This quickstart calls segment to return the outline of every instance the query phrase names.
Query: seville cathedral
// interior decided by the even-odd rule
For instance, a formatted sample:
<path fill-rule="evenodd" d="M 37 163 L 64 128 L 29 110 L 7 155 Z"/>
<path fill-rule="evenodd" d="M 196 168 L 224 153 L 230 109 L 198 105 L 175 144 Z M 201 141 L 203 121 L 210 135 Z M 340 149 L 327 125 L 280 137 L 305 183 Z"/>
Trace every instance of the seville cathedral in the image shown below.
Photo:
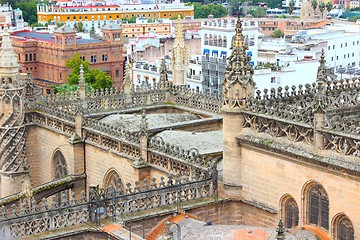
<path fill-rule="evenodd" d="M 317 74 L 317 81 L 311 85 L 289 87 L 254 92 L 253 70 L 244 42 L 240 17 L 232 41 L 232 52 L 226 69 L 222 97 L 204 94 L 168 80 L 165 62 L 161 65 L 161 81 L 155 86 L 133 87 L 128 62 L 125 70 L 123 90 L 113 89 L 85 92 L 84 71 L 80 70 L 79 91 L 62 95 L 42 95 L 34 85 L 30 74 L 21 73 L 6 28 L 3 35 L 0 56 L 0 154 L 0 239 L 224 239 L 207 230 L 221 227 L 220 236 L 231 228 L 232 239 L 330 239 L 345 240 L 360 239 L 360 93 L 360 78 L 344 79 L 337 82 L 328 81 L 323 51 Z M 178 83 L 183 74 L 185 61 L 174 60 L 173 68 Z M 177 46 L 186 49 L 178 35 Z M 177 227 L 181 229 L 180 238 L 175 234 Z M 249 238 L 258 233 L 264 238 Z M 185 238 L 193 230 L 192 237 Z M 176 57 L 181 55 L 175 48 Z M 185 228 L 185 222 L 191 225 Z"/>

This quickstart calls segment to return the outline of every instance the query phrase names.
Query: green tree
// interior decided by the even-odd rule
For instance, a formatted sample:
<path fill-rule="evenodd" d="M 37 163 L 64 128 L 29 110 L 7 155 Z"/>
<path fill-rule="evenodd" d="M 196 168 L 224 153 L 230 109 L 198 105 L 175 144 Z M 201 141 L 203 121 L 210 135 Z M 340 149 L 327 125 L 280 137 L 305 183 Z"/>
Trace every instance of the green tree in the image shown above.
<path fill-rule="evenodd" d="M 170 20 L 174 20 L 178 19 L 178 15 L 175 15 L 169 18 Z M 182 14 L 180 14 L 180 18 L 183 19 L 184 18 Z"/>
<path fill-rule="evenodd" d="M 15 8 L 20 8 L 18 9 L 22 10 L 24 21 L 28 22 L 30 25 L 36 22 L 37 22 L 37 11 L 36 2 L 34 1 L 28 1 L 22 0 L 18 2 L 13 3 L 15 4 L 10 4 Z"/>
<path fill-rule="evenodd" d="M 77 53 L 67 61 L 66 62 L 65 66 L 72 69 L 72 71 L 68 76 L 68 83 L 71 85 L 77 85 L 79 81 L 80 77 L 79 78 L 80 70 L 80 66 L 82 63 L 84 71 L 84 72 L 88 72 L 89 70 L 89 62 L 85 61 L 82 60 L 81 57 L 80 53 Z"/>
<path fill-rule="evenodd" d="M 251 9 L 249 12 L 253 17 L 260 18 L 265 16 L 266 15 L 266 11 L 265 8 L 261 7 L 258 7 Z"/>
<path fill-rule="evenodd" d="M 264 2 L 268 3 L 267 4 L 268 8 L 281 8 L 282 4 L 282 0 L 268 0 Z"/>
<path fill-rule="evenodd" d="M 318 6 L 318 1 L 316 0 L 312 0 L 311 3 L 311 7 L 312 7 L 314 11 L 314 16 L 316 14 L 316 10 Z"/>
<path fill-rule="evenodd" d="M 58 28 L 63 26 L 65 23 L 63 22 L 57 22 L 56 25 Z"/>
<path fill-rule="evenodd" d="M 296 1 L 292 0 L 289 2 L 289 6 L 288 11 L 291 16 L 294 10 L 295 4 L 295 2 Z"/>
<path fill-rule="evenodd" d="M 284 32 L 283 32 L 279 29 L 274 30 L 271 34 L 271 37 L 274 38 L 283 38 L 284 36 Z"/>
<path fill-rule="evenodd" d="M 207 18 L 209 14 L 214 16 L 214 18 L 219 18 L 227 15 L 228 13 L 227 9 L 222 6 L 222 5 L 214 3 L 206 5 L 201 5 L 201 3 L 196 2 L 192 2 L 190 3 L 186 3 L 187 6 L 194 6 L 194 18 L 198 19 L 199 18 Z"/>
<path fill-rule="evenodd" d="M 98 69 L 90 69 L 89 66 L 89 62 L 85 61 L 82 60 L 81 57 L 80 53 L 77 53 L 65 63 L 66 67 L 72 69 L 72 71 L 68 76 L 68 83 L 70 86 L 78 84 L 80 79 L 80 66 L 82 63 L 85 76 L 84 74 L 86 84 L 88 84 L 90 88 L 97 89 L 107 88 L 111 88 L 112 84 L 112 80 L 110 76 L 105 72 L 102 71 Z M 73 88 L 66 88 L 66 86 L 62 88 L 66 89 L 64 90 L 75 89 Z"/>
<path fill-rule="evenodd" d="M 325 2 L 321 2 L 319 5 L 319 9 L 321 13 L 321 17 L 323 18 L 323 14 L 326 8 L 326 6 Z"/>
<path fill-rule="evenodd" d="M 105 72 L 102 71 L 98 69 L 90 69 L 85 75 L 85 81 L 91 85 L 91 87 L 95 89 L 110 88 L 112 87 L 112 80 L 110 76 Z"/>
<path fill-rule="evenodd" d="M 327 12 L 329 12 L 333 9 L 333 5 L 331 1 L 330 1 L 326 3 L 326 8 Z"/>

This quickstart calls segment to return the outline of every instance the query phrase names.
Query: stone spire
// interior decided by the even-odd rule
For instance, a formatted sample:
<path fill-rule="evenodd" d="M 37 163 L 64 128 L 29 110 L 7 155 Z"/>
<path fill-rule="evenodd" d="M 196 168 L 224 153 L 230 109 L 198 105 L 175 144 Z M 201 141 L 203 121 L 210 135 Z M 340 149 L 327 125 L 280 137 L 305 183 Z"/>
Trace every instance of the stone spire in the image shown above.
<path fill-rule="evenodd" d="M 123 84 L 123 89 L 125 93 L 130 93 L 131 91 L 132 86 L 131 69 L 131 65 L 130 60 L 127 60 L 125 64 Z"/>
<path fill-rule="evenodd" d="M 176 26 L 175 35 L 174 47 L 172 50 L 172 55 L 171 64 L 173 72 L 173 83 L 176 85 L 185 85 L 186 83 L 186 75 L 188 68 L 188 59 L 189 59 L 187 46 L 185 44 L 185 40 L 183 34 L 182 24 L 181 20 L 180 15 L 179 15 Z"/>
<path fill-rule="evenodd" d="M 21 191 L 22 179 L 20 176 L 23 172 L 22 166 L 25 158 L 25 140 L 24 109 L 24 101 L 26 92 L 19 73 L 19 66 L 11 44 L 10 35 L 6 26 L 5 26 L 3 34 L 2 45 L 0 51 L 0 96 L 4 96 L 0 100 L 0 174 L 1 188 L 0 197 L 12 194 L 16 192 Z"/>
<path fill-rule="evenodd" d="M 17 58 L 14 53 L 10 38 L 10 34 L 8 32 L 8 28 L 6 25 L 3 30 L 2 43 L 0 51 L 0 80 L 1 82 L 0 87 L 3 88 L 7 88 L 18 87 L 21 83 L 17 81 L 20 81 L 20 77 L 18 77 L 19 73 L 19 65 L 17 61 Z"/>
<path fill-rule="evenodd" d="M 253 73 L 253 69 L 250 63 L 251 57 L 247 55 L 247 47 L 244 42 L 244 37 L 242 33 L 242 26 L 240 16 L 239 16 L 237 21 L 235 35 L 232 40 L 232 47 L 231 45 L 232 52 L 228 60 L 228 64 L 226 68 L 225 74 L 225 78 L 223 82 L 224 96 L 224 106 L 232 108 L 239 108 L 244 107 L 247 99 L 253 96 L 254 88 Z"/>
<path fill-rule="evenodd" d="M 148 126 L 146 116 L 146 110 L 144 109 L 143 108 L 141 116 L 140 131 L 140 136 L 147 136 L 148 134 Z"/>
<path fill-rule="evenodd" d="M 327 81 L 326 69 L 327 70 L 325 63 L 326 63 L 325 57 L 325 53 L 324 49 L 322 49 L 320 59 L 320 66 L 318 68 L 317 75 L 317 79 L 316 81 L 318 85 L 318 87 L 322 88 L 324 83 L 328 82 Z"/>
<path fill-rule="evenodd" d="M 80 75 L 79 84 L 78 83 L 79 87 L 80 99 L 85 99 L 86 95 L 86 87 L 84 73 L 83 64 L 80 64 L 80 73 L 79 71 Z"/>
<path fill-rule="evenodd" d="M 159 68 L 160 74 L 160 83 L 166 82 L 168 81 L 167 68 L 164 57 L 161 62 L 160 69 Z"/>

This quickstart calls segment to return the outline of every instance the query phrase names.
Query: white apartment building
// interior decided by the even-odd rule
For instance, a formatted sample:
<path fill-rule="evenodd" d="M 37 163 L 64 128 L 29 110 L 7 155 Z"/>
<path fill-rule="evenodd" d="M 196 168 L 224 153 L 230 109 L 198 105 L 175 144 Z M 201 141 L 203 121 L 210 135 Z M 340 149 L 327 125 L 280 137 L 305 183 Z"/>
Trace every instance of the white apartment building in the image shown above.
<path fill-rule="evenodd" d="M 343 67 L 360 67 L 360 32 L 348 32 L 344 30 L 328 29 L 312 29 L 310 30 L 306 30 L 306 35 L 313 41 L 326 43 L 325 51 L 326 55 L 326 63 L 328 67 L 332 67 L 336 68 Z M 309 45 L 312 42 L 308 42 Z"/>
<path fill-rule="evenodd" d="M 230 48 L 232 39 L 235 34 L 235 28 L 237 20 L 236 18 L 225 17 L 227 18 L 215 19 L 210 18 L 202 22 L 200 33 L 200 36 L 202 40 L 201 44 L 202 60 L 202 83 L 203 91 L 218 94 L 222 94 L 222 82 L 224 78 L 225 71 L 225 67 L 227 63 L 227 59 L 231 54 L 231 50 Z M 250 19 L 243 19 L 242 22 L 243 34 L 245 38 L 245 43 L 248 47 L 247 54 L 251 56 L 251 63 L 256 67 L 258 60 L 258 26 L 257 22 Z"/>
<path fill-rule="evenodd" d="M 22 11 L 18 8 L 14 10 L 12 8 L 7 2 L 6 4 L 0 5 L 0 25 L 10 25 L 9 28 L 10 32 L 19 30 L 23 30 L 25 27 L 25 23 L 23 19 Z"/>
<path fill-rule="evenodd" d="M 200 33 L 200 36 L 202 40 L 202 49 L 203 56 L 206 56 L 216 58 L 224 58 L 224 56 L 230 56 L 231 52 L 230 46 L 232 38 L 235 34 L 236 18 L 230 18 L 226 18 L 216 19 L 209 19 L 202 22 Z M 252 56 L 252 61 L 255 67 L 257 65 L 258 37 L 258 24 L 256 21 L 249 19 L 243 19 L 242 22 L 243 34 L 245 37 L 245 44 L 249 47 L 248 54 Z"/>
<path fill-rule="evenodd" d="M 135 86 L 148 85 L 153 85 L 159 82 L 160 76 L 160 67 L 161 61 L 160 59 L 154 63 L 150 63 L 145 61 L 139 61 L 135 63 L 132 69 L 133 79 L 133 83 Z M 189 66 L 187 75 L 186 84 L 189 88 L 195 89 L 199 91 L 202 89 L 201 82 L 201 56 L 192 56 L 192 59 L 189 60 Z M 172 73 L 170 70 L 168 73 L 168 80 L 172 82 Z M 166 63 L 168 71 L 170 68 L 170 60 L 166 58 Z"/>

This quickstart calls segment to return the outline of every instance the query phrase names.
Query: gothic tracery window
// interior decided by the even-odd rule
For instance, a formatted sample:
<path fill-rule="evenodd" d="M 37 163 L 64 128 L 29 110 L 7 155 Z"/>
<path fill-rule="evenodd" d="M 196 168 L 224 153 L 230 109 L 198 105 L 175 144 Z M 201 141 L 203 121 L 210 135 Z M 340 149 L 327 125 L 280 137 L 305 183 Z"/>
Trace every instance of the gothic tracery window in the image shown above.
<path fill-rule="evenodd" d="M 323 187 L 318 184 L 317 184 L 309 188 L 308 195 L 308 207 L 309 213 L 308 220 L 310 224 L 313 224 L 319 227 L 321 227 L 327 230 L 329 230 L 329 202 L 327 194 L 324 189 Z"/>
<path fill-rule="evenodd" d="M 109 172 L 105 178 L 104 184 L 104 188 L 105 188 L 108 194 L 112 192 L 116 192 L 117 195 L 122 195 L 124 192 L 124 188 L 121 179 L 119 175 L 116 171 L 113 170 Z"/>
<path fill-rule="evenodd" d="M 336 239 L 339 240 L 354 240 L 354 229 L 352 224 L 350 220 L 345 216 L 344 216 L 340 218 L 341 219 L 337 222 L 336 229 L 337 229 L 336 234 Z"/>
<path fill-rule="evenodd" d="M 67 165 L 65 159 L 63 155 L 60 151 L 56 151 L 53 158 L 54 164 L 54 178 L 57 179 L 67 176 L 68 172 L 67 171 Z"/>
<path fill-rule="evenodd" d="M 293 228 L 297 226 L 298 226 L 299 218 L 299 210 L 298 206 L 296 202 L 293 198 L 288 198 L 285 202 L 283 208 L 284 206 L 284 212 L 283 216 L 286 229 L 287 228 Z"/>

